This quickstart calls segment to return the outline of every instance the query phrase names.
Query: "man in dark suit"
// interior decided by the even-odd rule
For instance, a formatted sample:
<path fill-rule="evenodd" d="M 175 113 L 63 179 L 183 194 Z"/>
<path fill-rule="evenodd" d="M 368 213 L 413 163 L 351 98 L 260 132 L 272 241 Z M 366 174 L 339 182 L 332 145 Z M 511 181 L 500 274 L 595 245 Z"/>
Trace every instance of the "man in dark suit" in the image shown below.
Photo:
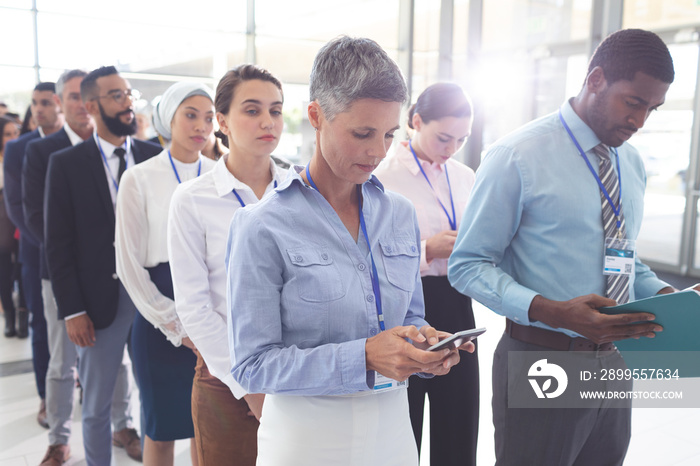
<path fill-rule="evenodd" d="M 81 95 L 86 108 L 95 121 L 96 134 L 79 145 L 54 153 L 49 159 L 45 197 L 45 248 L 49 274 L 58 310 L 58 319 L 64 319 L 68 336 L 78 347 L 80 380 L 83 387 L 83 437 L 87 464 L 99 466 L 110 464 L 112 439 L 110 424 L 110 411 L 115 386 L 125 353 L 125 347 L 136 309 L 116 274 L 114 239 L 116 195 L 120 178 L 124 170 L 159 153 L 162 148 L 130 138 L 136 129 L 133 102 L 137 94 L 113 67 L 101 67 L 85 76 L 81 84 Z M 140 441 L 132 425 L 117 426 L 123 435 L 113 437 L 115 445 L 125 447 L 130 456 L 140 458 Z"/>
<path fill-rule="evenodd" d="M 38 124 L 37 129 L 25 134 L 16 140 L 7 143 L 4 159 L 4 197 L 9 218 L 20 231 L 19 254 L 19 261 L 21 265 L 22 289 L 28 309 L 18 308 L 19 323 L 18 336 L 25 339 L 28 335 L 29 313 L 31 313 L 33 363 L 38 393 L 41 399 L 37 420 L 42 426 L 47 427 L 45 403 L 45 395 L 46 377 L 49 358 L 46 324 L 43 312 L 39 263 L 39 243 L 35 236 L 27 229 L 24 219 L 22 204 L 22 165 L 28 143 L 57 132 L 63 124 L 63 117 L 55 100 L 55 85 L 51 81 L 37 84 L 32 93 L 31 110 Z"/>
<path fill-rule="evenodd" d="M 44 244 L 44 197 L 46 173 L 50 156 L 57 151 L 77 145 L 92 137 L 94 124 L 83 103 L 80 93 L 80 84 L 87 73 L 82 70 L 70 70 L 63 73 L 56 82 L 56 99 L 60 104 L 65 120 L 63 128 L 50 136 L 32 141 L 27 146 L 22 172 L 22 199 L 27 229 L 40 241 L 41 269 L 41 286 L 50 352 L 49 366 L 46 381 L 46 404 L 49 427 L 49 446 L 41 466 L 59 465 L 70 457 L 70 440 L 77 360 L 76 346 L 68 337 L 64 321 L 59 319 L 46 263 Z M 119 426 L 125 425 L 131 418 L 129 407 L 129 379 L 128 368 L 120 370 L 113 398 L 112 421 L 115 428 L 115 436 L 120 437 Z"/>

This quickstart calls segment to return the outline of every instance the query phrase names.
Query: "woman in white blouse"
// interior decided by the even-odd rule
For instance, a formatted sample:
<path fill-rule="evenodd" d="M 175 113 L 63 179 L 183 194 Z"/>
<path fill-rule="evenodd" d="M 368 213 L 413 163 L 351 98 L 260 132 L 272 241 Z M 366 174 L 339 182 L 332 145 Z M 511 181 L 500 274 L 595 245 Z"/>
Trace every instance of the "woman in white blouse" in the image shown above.
<path fill-rule="evenodd" d="M 116 259 L 118 275 L 139 311 L 135 317 L 131 337 L 133 365 L 140 391 L 144 440 L 143 462 L 147 465 L 172 465 L 174 460 L 174 440 L 194 437 L 191 409 L 192 384 L 196 360 L 193 343 L 188 337 L 175 311 L 166 237 L 169 206 L 172 195 L 178 185 L 211 170 L 216 163 L 200 154 L 213 128 L 214 112 L 212 90 L 201 84 L 183 82 L 174 84 L 163 95 L 155 111 L 154 124 L 160 135 L 171 144 L 159 155 L 125 172 L 119 186 L 116 215 Z M 193 464 L 198 464 L 193 441 L 191 451 Z"/>
<path fill-rule="evenodd" d="M 234 213 L 243 206 L 253 204 L 275 188 L 286 177 L 286 170 L 274 164 L 271 154 L 277 146 L 283 127 L 282 109 L 283 99 L 281 83 L 268 71 L 253 65 L 242 65 L 229 71 L 218 83 L 215 100 L 216 115 L 222 133 L 226 136 L 230 152 L 219 159 L 214 169 L 193 182 L 178 188 L 173 196 L 168 227 L 168 242 L 177 312 L 189 336 L 197 347 L 198 359 L 193 389 L 193 415 L 197 447 L 201 465 L 254 465 L 257 457 L 257 429 L 264 396 L 248 393 L 232 378 L 227 323 L 225 254 L 229 226 Z"/>

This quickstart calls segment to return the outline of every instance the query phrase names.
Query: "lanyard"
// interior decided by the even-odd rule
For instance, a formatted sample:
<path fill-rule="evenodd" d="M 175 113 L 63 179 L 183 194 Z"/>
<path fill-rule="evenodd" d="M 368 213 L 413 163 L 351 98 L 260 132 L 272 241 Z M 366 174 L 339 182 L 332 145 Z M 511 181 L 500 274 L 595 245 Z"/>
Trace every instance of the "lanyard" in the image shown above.
<path fill-rule="evenodd" d="M 168 150 L 169 159 L 177 180 L 180 185 L 181 181 L 177 169 L 173 161 L 173 159 L 170 150 Z M 197 177 L 199 177 L 201 173 L 201 170 L 202 162 L 200 158 L 198 168 Z"/>
<path fill-rule="evenodd" d="M 104 152 L 100 142 L 98 136 L 94 136 L 96 141 L 103 160 L 116 191 L 118 192 L 118 182 L 113 175 L 108 163 Z M 126 152 L 128 152 L 127 145 L 128 138 L 124 143 L 124 148 Z M 128 159 L 125 153 L 125 162 L 128 166 Z M 125 167 L 126 170 L 126 164 Z"/>
<path fill-rule="evenodd" d="M 581 156 L 584 160 L 597 182 L 602 193 L 603 193 L 616 216 L 616 220 L 618 231 L 621 227 L 621 219 L 620 221 L 621 209 L 622 190 L 621 181 L 621 175 L 618 152 L 616 148 L 613 148 L 615 153 L 619 190 L 619 202 L 617 206 L 615 205 L 608 192 L 604 186 L 598 174 L 595 170 L 586 156 L 582 148 L 576 139 L 573 133 L 565 121 L 561 112 L 559 109 L 559 117 L 564 127 L 577 148 Z"/>
<path fill-rule="evenodd" d="M 234 194 L 241 206 L 241 207 L 245 207 L 246 206 L 244 202 L 240 196 L 237 192 L 235 188 L 232 191 L 233 195 Z M 274 184 L 274 188 L 277 188 L 277 182 L 275 179 Z"/>
<path fill-rule="evenodd" d="M 357 185 L 359 219 L 362 232 L 367 242 L 370 255 L 372 269 L 370 274 L 379 324 L 381 331 L 385 331 L 384 315 L 383 317 L 381 295 L 377 269 L 373 256 L 362 209 L 362 189 L 361 185 Z M 311 176 L 308 164 L 305 170 L 306 176 L 312 188 L 318 191 L 318 189 Z"/>
<path fill-rule="evenodd" d="M 444 212 L 447 217 L 452 230 L 457 230 L 456 220 L 456 216 L 451 187 L 450 181 L 446 163 L 444 167 L 446 176 L 450 198 L 451 209 L 452 211 L 452 215 L 451 217 L 446 208 L 439 198 L 437 194 L 421 164 L 413 148 L 410 139 L 409 142 L 409 147 L 418 166 L 421 172 L 434 194 L 437 200 Z"/>

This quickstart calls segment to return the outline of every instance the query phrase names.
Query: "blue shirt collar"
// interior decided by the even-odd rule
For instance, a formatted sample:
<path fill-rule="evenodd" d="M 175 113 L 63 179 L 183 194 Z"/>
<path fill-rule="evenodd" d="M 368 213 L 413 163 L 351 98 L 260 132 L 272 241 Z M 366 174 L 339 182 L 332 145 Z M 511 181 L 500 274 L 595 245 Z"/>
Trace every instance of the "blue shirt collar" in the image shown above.
<path fill-rule="evenodd" d="M 294 164 L 288 172 L 286 179 L 275 189 L 277 192 L 281 192 L 289 188 L 294 182 L 298 182 L 302 186 L 306 185 L 300 173 L 304 171 L 305 166 L 298 165 Z M 384 192 L 384 186 L 374 174 L 372 174 L 369 180 L 365 184 L 369 183 L 375 186 L 383 192 Z"/>
<path fill-rule="evenodd" d="M 591 128 L 580 118 L 571 105 L 570 100 L 566 100 L 560 108 L 562 115 L 567 124 L 584 151 L 586 153 L 602 142 L 600 140 Z"/>

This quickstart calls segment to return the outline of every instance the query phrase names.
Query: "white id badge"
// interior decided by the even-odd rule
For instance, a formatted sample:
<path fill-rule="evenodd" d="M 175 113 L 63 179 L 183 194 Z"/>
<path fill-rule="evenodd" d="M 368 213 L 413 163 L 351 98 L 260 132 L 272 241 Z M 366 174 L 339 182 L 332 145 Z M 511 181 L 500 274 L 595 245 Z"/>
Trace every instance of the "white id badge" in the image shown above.
<path fill-rule="evenodd" d="M 634 273 L 635 267 L 635 240 L 613 238 L 605 238 L 604 268 L 603 273 L 606 275 L 630 275 Z"/>
<path fill-rule="evenodd" d="M 408 388 L 408 379 L 404 381 L 398 381 L 389 378 L 375 371 L 375 381 L 373 389 L 374 392 L 381 392 L 393 390 L 399 388 Z"/>

